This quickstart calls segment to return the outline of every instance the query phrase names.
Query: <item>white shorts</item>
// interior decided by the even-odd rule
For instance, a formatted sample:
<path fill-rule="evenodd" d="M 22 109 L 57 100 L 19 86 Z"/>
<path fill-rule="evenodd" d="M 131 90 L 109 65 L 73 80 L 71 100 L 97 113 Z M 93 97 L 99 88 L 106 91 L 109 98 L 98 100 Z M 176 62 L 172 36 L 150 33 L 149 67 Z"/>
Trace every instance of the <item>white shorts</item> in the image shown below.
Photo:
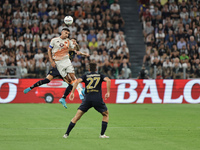
<path fill-rule="evenodd" d="M 56 65 L 57 68 L 61 76 L 64 77 L 69 73 L 74 73 L 74 68 L 69 58 L 64 58 L 64 59 L 57 61 L 55 61 Z"/>

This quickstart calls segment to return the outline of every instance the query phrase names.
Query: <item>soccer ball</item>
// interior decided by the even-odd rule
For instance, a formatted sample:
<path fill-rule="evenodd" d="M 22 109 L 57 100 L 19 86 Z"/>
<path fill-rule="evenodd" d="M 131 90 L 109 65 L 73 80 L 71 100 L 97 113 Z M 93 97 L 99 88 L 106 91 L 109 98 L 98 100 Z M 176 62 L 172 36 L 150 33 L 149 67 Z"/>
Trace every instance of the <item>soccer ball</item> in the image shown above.
<path fill-rule="evenodd" d="M 67 25 L 71 25 L 73 22 L 73 17 L 69 16 L 66 16 L 64 19 L 64 23 Z"/>

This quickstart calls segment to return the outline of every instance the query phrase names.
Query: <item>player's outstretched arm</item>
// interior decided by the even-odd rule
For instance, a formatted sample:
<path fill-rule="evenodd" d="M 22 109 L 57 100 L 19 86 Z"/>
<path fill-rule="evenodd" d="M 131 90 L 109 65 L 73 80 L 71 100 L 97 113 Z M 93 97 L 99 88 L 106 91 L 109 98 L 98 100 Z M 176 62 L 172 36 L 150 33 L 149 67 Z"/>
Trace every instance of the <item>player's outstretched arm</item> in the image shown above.
<path fill-rule="evenodd" d="M 78 55 L 82 55 L 87 57 L 91 56 L 89 54 L 80 52 L 81 51 L 75 51 Z"/>
<path fill-rule="evenodd" d="M 70 95 L 69 99 L 72 100 L 74 99 L 74 94 L 75 90 L 80 82 L 82 82 L 82 79 L 80 78 L 78 78 L 75 83 L 74 82 L 73 88 Z"/>
<path fill-rule="evenodd" d="M 55 69 L 56 66 L 54 61 L 53 60 L 51 50 L 53 49 L 49 47 L 48 50 L 48 54 L 49 60 L 53 68 L 54 67 Z"/>
<path fill-rule="evenodd" d="M 105 99 L 109 98 L 110 96 L 110 91 L 111 81 L 107 76 L 106 78 L 105 76 L 104 81 L 106 81 L 107 85 L 107 93 L 105 95 Z"/>

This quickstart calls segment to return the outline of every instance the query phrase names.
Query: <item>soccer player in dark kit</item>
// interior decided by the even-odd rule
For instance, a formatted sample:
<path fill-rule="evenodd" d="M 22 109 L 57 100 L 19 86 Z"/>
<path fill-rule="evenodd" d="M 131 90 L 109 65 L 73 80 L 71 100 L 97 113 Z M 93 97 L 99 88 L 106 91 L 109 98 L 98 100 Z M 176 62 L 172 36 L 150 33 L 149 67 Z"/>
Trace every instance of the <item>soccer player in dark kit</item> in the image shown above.
<path fill-rule="evenodd" d="M 63 138 L 67 138 L 68 137 L 70 132 L 73 128 L 78 120 L 82 117 L 83 114 L 93 107 L 100 113 L 101 113 L 103 117 L 102 121 L 102 125 L 101 132 L 99 137 L 102 138 L 109 138 L 109 136 L 107 136 L 104 134 L 106 130 L 109 118 L 109 113 L 107 108 L 104 102 L 103 102 L 101 86 L 103 81 L 107 82 L 107 92 L 105 95 L 105 99 L 107 99 L 110 95 L 110 90 L 111 80 L 107 77 L 102 74 L 96 73 L 96 63 L 90 63 L 90 73 L 87 74 L 82 76 L 81 78 L 78 78 L 74 85 L 71 93 L 69 98 L 72 100 L 74 99 L 74 92 L 77 86 L 80 82 L 84 82 L 85 84 L 85 97 L 78 109 L 78 110 L 75 116 L 71 121 L 66 132 L 63 137 Z"/>

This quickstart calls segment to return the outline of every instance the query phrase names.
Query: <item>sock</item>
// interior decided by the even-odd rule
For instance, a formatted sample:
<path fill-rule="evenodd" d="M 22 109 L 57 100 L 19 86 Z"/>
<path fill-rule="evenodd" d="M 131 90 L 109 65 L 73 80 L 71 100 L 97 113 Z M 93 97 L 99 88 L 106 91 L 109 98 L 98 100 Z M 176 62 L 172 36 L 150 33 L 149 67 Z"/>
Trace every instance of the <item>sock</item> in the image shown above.
<path fill-rule="evenodd" d="M 77 89 L 78 93 L 81 94 L 83 93 L 81 91 L 83 90 L 80 84 L 81 83 L 79 83 L 76 89 Z M 75 82 L 74 81 L 71 85 L 73 86 Z"/>
<path fill-rule="evenodd" d="M 109 123 L 102 121 L 101 136 L 102 134 L 103 136 L 107 128 L 107 124 Z"/>
<path fill-rule="evenodd" d="M 64 98 L 64 99 L 68 96 L 71 91 L 73 87 L 71 84 L 69 84 L 65 91 L 65 92 L 62 98 Z"/>
<path fill-rule="evenodd" d="M 74 127 L 75 125 L 75 123 L 70 122 L 70 123 L 66 132 L 67 135 L 69 135 L 69 134 Z"/>
<path fill-rule="evenodd" d="M 50 82 L 50 80 L 46 78 L 43 80 L 41 80 L 37 82 L 33 85 L 30 87 L 32 89 L 39 86 Z"/>

